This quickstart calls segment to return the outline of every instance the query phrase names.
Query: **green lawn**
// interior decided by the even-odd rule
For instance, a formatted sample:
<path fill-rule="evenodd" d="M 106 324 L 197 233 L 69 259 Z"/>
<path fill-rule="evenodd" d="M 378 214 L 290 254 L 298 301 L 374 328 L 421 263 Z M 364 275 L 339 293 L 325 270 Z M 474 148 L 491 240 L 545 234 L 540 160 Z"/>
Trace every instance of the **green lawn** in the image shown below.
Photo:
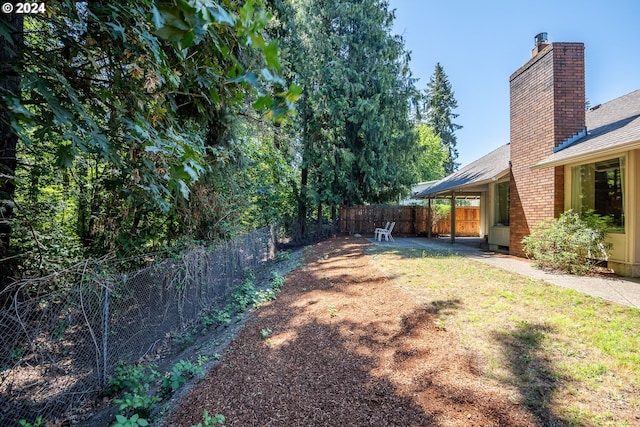
<path fill-rule="evenodd" d="M 622 306 L 464 258 L 436 252 L 372 247 L 368 253 L 386 274 L 396 279 L 396 283 L 439 314 L 439 326 L 458 335 L 461 347 L 477 355 L 482 374 L 519 390 L 517 398 L 533 411 L 543 410 L 555 416 L 559 425 L 592 426 L 623 426 L 640 425 L 640 370 L 640 310 Z"/>

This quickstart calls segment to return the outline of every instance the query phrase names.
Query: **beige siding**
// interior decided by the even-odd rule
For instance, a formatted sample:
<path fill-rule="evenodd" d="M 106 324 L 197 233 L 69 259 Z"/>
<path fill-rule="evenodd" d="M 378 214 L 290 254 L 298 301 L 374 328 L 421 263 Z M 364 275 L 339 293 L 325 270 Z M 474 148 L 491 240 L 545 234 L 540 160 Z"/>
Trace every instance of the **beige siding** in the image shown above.
<path fill-rule="evenodd" d="M 485 208 L 489 233 L 488 234 L 488 243 L 491 249 L 497 249 L 498 246 L 505 247 L 509 247 L 510 243 L 510 226 L 498 226 L 494 225 L 495 217 L 495 185 L 491 184 L 489 187 L 487 202 Z M 508 181 L 508 176 L 507 178 L 496 182 L 504 182 Z"/>
<path fill-rule="evenodd" d="M 565 165 L 565 211 L 571 209 L 571 168 L 585 163 L 590 163 L 609 159 L 613 157 L 625 157 L 625 192 L 624 197 L 625 229 L 623 233 L 610 233 L 607 240 L 612 246 L 609 259 L 609 264 L 618 274 L 640 276 L 640 221 L 638 217 L 640 213 L 640 199 L 637 195 L 640 190 L 640 149 L 616 154 L 590 158 L 588 162 L 583 162 Z"/>

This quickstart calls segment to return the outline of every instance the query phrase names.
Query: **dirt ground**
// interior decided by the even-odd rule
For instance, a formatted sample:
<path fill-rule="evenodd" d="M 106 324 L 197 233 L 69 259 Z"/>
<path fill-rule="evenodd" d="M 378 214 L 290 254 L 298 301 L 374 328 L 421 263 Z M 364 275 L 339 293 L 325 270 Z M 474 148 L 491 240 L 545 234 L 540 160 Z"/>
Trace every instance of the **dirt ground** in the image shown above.
<path fill-rule="evenodd" d="M 368 243 L 362 239 L 341 237 L 317 244 L 308 250 L 304 266 L 289 274 L 278 299 L 259 308 L 230 344 L 218 365 L 184 397 L 179 407 L 167 419 L 166 426 L 187 427 L 198 424 L 205 409 L 211 414 L 220 413 L 226 417 L 226 426 L 537 426 L 534 416 L 523 408 L 517 393 L 479 374 L 482 362 L 460 346 L 454 333 L 438 327 L 438 309 L 447 303 L 427 304 L 418 301 L 382 273 L 364 253 Z"/>

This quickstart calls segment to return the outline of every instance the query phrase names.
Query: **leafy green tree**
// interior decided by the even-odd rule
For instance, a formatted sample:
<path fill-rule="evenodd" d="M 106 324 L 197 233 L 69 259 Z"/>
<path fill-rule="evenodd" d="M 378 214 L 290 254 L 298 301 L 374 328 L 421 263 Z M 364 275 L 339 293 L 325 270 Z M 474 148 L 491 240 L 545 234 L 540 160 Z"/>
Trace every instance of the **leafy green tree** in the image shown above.
<path fill-rule="evenodd" d="M 233 163 L 238 149 L 229 130 L 233 118 L 252 110 L 260 111 L 267 120 L 280 120 L 291 112 L 300 89 L 288 85 L 279 77 L 278 42 L 265 31 L 271 17 L 261 0 L 211 2 L 196 0 L 159 1 L 81 2 L 62 0 L 47 5 L 47 15 L 29 15 L 22 32 L 8 21 L 0 21 L 3 52 L 20 51 L 20 57 L 0 56 L 3 82 L 8 75 L 20 76 L 21 91 L 2 90 L 0 101 L 4 129 L 10 129 L 12 137 L 18 138 L 19 168 L 4 171 L 3 178 L 19 190 L 3 199 L 23 208 L 15 217 L 22 229 L 30 230 L 34 241 L 47 232 L 46 222 L 71 224 L 86 252 L 95 254 L 110 250 L 140 250 L 185 231 L 180 216 L 191 201 L 196 183 L 220 176 L 221 166 Z M 18 42 L 8 43 L 10 32 L 19 32 Z M 43 200 L 54 218 L 43 216 Z M 42 243 L 32 245 L 41 251 Z"/>
<path fill-rule="evenodd" d="M 424 112 L 427 124 L 431 126 L 436 134 L 440 137 L 442 146 L 447 150 L 449 157 L 445 164 L 445 170 L 446 174 L 451 174 L 460 166 L 454 161 L 458 158 L 457 143 L 457 139 L 455 135 L 455 131 L 463 127 L 453 122 L 459 115 L 452 112 L 458 107 L 452 88 L 452 86 L 440 63 L 437 62 L 434 73 L 431 77 L 425 92 L 425 105 Z"/>
<path fill-rule="evenodd" d="M 445 175 L 445 165 L 449 158 L 449 154 L 441 144 L 440 138 L 435 134 L 433 130 L 429 125 L 419 122 L 416 126 L 416 132 L 418 136 L 419 146 L 419 153 L 418 160 L 416 164 L 418 179 L 420 181 L 428 181 L 442 179 Z"/>
<path fill-rule="evenodd" d="M 197 240 L 210 241 L 229 238 L 239 233 L 282 221 L 292 217 L 295 204 L 292 188 L 296 175 L 292 160 L 293 154 L 286 146 L 278 147 L 276 140 L 280 135 L 279 129 L 255 119 L 234 118 L 227 131 L 234 136 L 227 143 L 230 155 L 225 159 L 220 159 L 217 165 L 196 184 L 193 189 L 194 196 L 179 205 L 174 219 L 175 235 L 188 235 Z"/>

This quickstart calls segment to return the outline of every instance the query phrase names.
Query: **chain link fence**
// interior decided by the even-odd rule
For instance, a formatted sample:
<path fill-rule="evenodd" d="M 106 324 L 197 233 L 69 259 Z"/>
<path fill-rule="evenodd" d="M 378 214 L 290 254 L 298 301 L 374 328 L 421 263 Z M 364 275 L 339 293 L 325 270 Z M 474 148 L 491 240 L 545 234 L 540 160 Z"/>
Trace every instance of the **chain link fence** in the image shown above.
<path fill-rule="evenodd" d="M 224 306 L 234 289 L 241 284 L 248 271 L 256 271 L 276 254 L 273 229 L 263 228 L 212 249 L 198 248 L 183 253 L 180 257 L 167 259 L 128 273 L 110 273 L 122 267 L 114 261 L 88 260 L 69 269 L 47 277 L 15 283 L 0 293 L 0 301 L 7 301 L 0 311 L 0 426 L 18 426 L 21 419 L 33 424 L 39 415 L 45 420 L 54 420 L 81 412 L 97 396 L 120 361 L 135 363 L 161 351 L 171 333 L 179 330 L 197 319 L 202 310 Z"/>

